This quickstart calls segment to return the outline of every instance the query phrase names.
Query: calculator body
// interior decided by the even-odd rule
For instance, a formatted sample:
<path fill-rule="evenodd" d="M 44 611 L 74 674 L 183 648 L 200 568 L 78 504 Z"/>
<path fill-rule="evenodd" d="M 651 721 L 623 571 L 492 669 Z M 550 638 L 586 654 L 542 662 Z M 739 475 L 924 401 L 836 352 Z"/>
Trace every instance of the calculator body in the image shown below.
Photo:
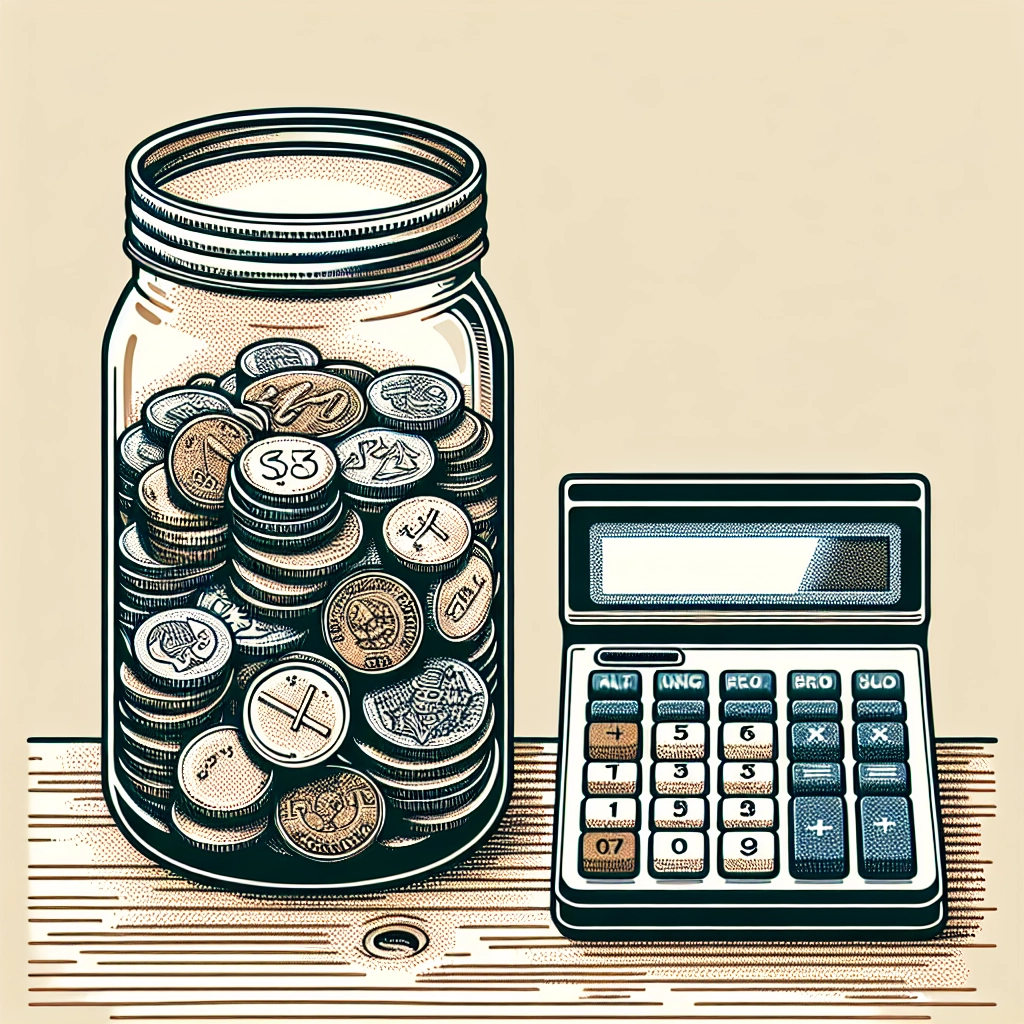
<path fill-rule="evenodd" d="M 917 475 L 689 476 L 589 475 L 565 477 L 560 494 L 560 607 L 564 638 L 551 911 L 557 927 L 569 937 L 594 940 L 861 939 L 928 938 L 945 922 L 945 887 L 926 644 L 928 613 L 928 483 Z"/>

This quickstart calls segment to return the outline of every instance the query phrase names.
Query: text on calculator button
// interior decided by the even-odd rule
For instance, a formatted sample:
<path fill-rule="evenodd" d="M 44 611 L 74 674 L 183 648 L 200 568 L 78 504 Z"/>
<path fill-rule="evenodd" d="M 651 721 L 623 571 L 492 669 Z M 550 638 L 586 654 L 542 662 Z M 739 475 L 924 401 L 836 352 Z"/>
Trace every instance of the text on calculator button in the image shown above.
<path fill-rule="evenodd" d="M 651 813 L 649 826 L 652 830 L 659 829 L 703 829 L 707 827 L 707 801 L 700 797 L 658 797 L 651 801 Z"/>
<path fill-rule="evenodd" d="M 707 835 L 702 832 L 657 831 L 652 833 L 650 845 L 650 873 L 655 876 L 676 877 L 701 877 L 707 873 Z"/>
<path fill-rule="evenodd" d="M 757 722 L 727 722 L 721 727 L 722 743 L 722 757 L 727 760 L 752 760 L 763 761 L 772 760 L 775 756 L 775 727 L 773 723 Z"/>
<path fill-rule="evenodd" d="M 634 762 L 611 762 L 591 761 L 586 764 L 586 793 L 590 795 L 635 795 L 639 790 L 639 766 Z"/>
<path fill-rule="evenodd" d="M 593 760 L 636 760 L 639 755 L 639 726 L 633 722 L 617 722 L 609 723 L 601 722 L 587 725 L 587 757 Z"/>
<path fill-rule="evenodd" d="M 853 675 L 852 695 L 856 699 L 867 698 L 904 699 L 904 680 L 901 672 L 893 670 L 887 671 L 856 671 Z"/>
<path fill-rule="evenodd" d="M 755 795 L 767 796 L 774 795 L 776 791 L 776 766 L 774 762 L 726 762 L 721 765 L 721 792 L 725 795 Z"/>
<path fill-rule="evenodd" d="M 789 741 L 790 757 L 795 761 L 820 761 L 835 762 L 842 759 L 842 733 L 839 723 L 832 721 L 820 721 L 816 722 L 797 722 L 789 725 Z"/>
<path fill-rule="evenodd" d="M 773 829 L 777 827 L 777 813 L 776 802 L 773 798 L 757 797 L 728 797 L 720 801 L 720 828 L 725 829 Z"/>
<path fill-rule="evenodd" d="M 751 878 L 768 877 L 776 875 L 778 867 L 777 846 L 777 835 L 771 832 L 728 831 L 720 835 L 720 872 L 725 877 Z"/>
<path fill-rule="evenodd" d="M 750 672 L 730 671 L 723 672 L 721 676 L 721 694 L 723 698 L 759 697 L 768 698 L 775 698 L 775 678 L 774 673 L 764 670 Z"/>
<path fill-rule="evenodd" d="M 583 816 L 583 829 L 634 829 L 638 827 L 638 801 L 634 798 L 619 798 L 589 797 L 584 801 Z"/>
<path fill-rule="evenodd" d="M 905 729 L 903 723 L 895 721 L 885 722 L 859 722 L 855 727 L 855 758 L 864 761 L 902 761 L 906 759 Z"/>
<path fill-rule="evenodd" d="M 590 674 L 589 688 L 591 699 L 612 699 L 616 698 L 631 699 L 638 699 L 640 695 L 640 675 L 636 672 L 618 672 L 596 671 Z"/>
<path fill-rule="evenodd" d="M 826 698 L 837 699 L 840 695 L 840 678 L 838 673 L 833 671 L 816 672 L 802 671 L 789 672 L 788 679 L 788 695 L 790 699 L 805 698 Z"/>
<path fill-rule="evenodd" d="M 580 846 L 580 874 L 596 877 L 631 877 L 637 873 L 637 836 L 631 832 L 601 831 L 584 833 L 581 837 Z"/>
<path fill-rule="evenodd" d="M 669 760 L 697 760 L 706 757 L 707 737 L 707 728 L 704 723 L 664 722 L 655 725 L 655 758 Z"/>
<path fill-rule="evenodd" d="M 708 790 L 707 765 L 702 761 L 658 761 L 652 767 L 653 782 L 652 789 L 656 795 L 704 795 Z"/>
<path fill-rule="evenodd" d="M 655 675 L 655 698 L 660 699 L 678 698 L 683 699 L 707 699 L 709 690 L 707 673 L 702 671 L 681 672 L 673 671 L 658 671 Z"/>

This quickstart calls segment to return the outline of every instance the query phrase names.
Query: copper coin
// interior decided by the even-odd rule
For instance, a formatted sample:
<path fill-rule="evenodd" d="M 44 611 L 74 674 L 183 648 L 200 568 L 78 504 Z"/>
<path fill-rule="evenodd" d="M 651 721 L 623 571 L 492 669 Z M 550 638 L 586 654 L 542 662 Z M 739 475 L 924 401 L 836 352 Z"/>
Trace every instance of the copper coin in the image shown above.
<path fill-rule="evenodd" d="M 478 542 L 474 542 L 468 563 L 462 570 L 433 586 L 427 600 L 428 620 L 433 629 L 446 639 L 456 643 L 474 638 L 486 624 L 490 613 L 494 588 L 493 560 L 487 548 Z"/>
<path fill-rule="evenodd" d="M 462 508 L 444 499 L 432 496 L 416 496 L 396 504 L 386 516 L 383 523 L 383 535 L 386 545 L 399 562 L 411 570 L 424 572 L 445 572 L 456 566 L 469 549 L 472 533 L 472 523 Z"/>
<path fill-rule="evenodd" d="M 168 528 L 199 530 L 220 528 L 220 524 L 216 518 L 187 509 L 175 502 L 169 490 L 165 464 L 161 463 L 143 473 L 138 486 L 138 498 L 141 509 L 151 523 Z"/>
<path fill-rule="evenodd" d="M 467 457 L 481 441 L 484 435 L 483 423 L 475 413 L 469 410 L 464 410 L 462 418 L 450 431 L 435 438 L 434 445 L 439 458 L 446 462 Z"/>
<path fill-rule="evenodd" d="M 193 738 L 183 749 L 178 761 L 177 780 L 179 788 L 190 810 L 202 817 L 227 819 L 244 817 L 256 813 L 269 799 L 273 774 L 255 762 L 245 749 L 238 730 L 232 726 L 222 725 L 206 730 Z"/>
<path fill-rule="evenodd" d="M 235 417 L 222 414 L 209 414 L 192 419 L 175 433 L 168 452 L 167 463 L 167 477 L 175 496 L 194 510 L 215 515 L 223 510 L 230 466 L 235 457 L 254 439 L 251 429 Z"/>
<path fill-rule="evenodd" d="M 323 595 L 329 586 L 329 581 L 325 580 L 299 584 L 289 583 L 262 576 L 233 559 L 231 571 L 245 591 L 254 593 L 258 598 L 269 604 L 278 604 L 284 606 L 307 602 Z"/>
<path fill-rule="evenodd" d="M 269 413 L 273 431 L 322 438 L 337 438 L 355 428 L 366 416 L 366 404 L 359 390 L 345 378 L 315 370 L 292 370 L 273 374 L 255 381 L 243 389 L 241 397 L 243 402 L 260 406 Z"/>
<path fill-rule="evenodd" d="M 412 657 L 420 646 L 423 630 L 423 612 L 418 598 L 401 580 L 381 572 L 370 570 L 357 573 L 342 580 L 332 592 L 324 604 L 322 621 L 325 640 L 344 664 L 360 672 L 371 673 L 387 672 L 398 668 Z"/>
<path fill-rule="evenodd" d="M 176 800 L 170 807 L 170 820 L 176 831 L 187 841 L 198 848 L 212 852 L 228 853 L 243 849 L 252 845 L 260 839 L 269 826 L 269 817 L 260 817 L 251 822 L 233 823 L 227 826 L 211 824 L 198 820 L 186 811 Z"/>

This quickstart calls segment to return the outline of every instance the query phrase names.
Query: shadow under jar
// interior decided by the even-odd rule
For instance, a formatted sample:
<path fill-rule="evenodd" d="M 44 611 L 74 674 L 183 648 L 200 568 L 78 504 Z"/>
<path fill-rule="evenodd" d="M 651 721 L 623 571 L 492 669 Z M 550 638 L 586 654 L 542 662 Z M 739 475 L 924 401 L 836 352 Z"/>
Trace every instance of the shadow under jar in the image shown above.
<path fill-rule="evenodd" d="M 468 141 L 429 124 L 368 112 L 295 109 L 225 115 L 174 127 L 142 143 L 127 160 L 127 249 L 134 271 L 108 326 L 104 355 L 104 619 L 103 772 L 107 801 L 123 833 L 147 856 L 204 882 L 243 889 L 302 893 L 365 891 L 408 882 L 452 865 L 480 844 L 496 825 L 511 791 L 511 345 L 501 312 L 478 270 L 486 242 L 484 160 Z"/>

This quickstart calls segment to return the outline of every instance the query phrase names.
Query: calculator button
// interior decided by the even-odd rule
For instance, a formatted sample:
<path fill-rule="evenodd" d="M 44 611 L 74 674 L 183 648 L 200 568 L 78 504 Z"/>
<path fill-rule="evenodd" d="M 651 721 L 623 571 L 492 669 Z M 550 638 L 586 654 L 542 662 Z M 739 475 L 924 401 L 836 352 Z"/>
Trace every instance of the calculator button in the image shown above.
<path fill-rule="evenodd" d="M 775 756 L 775 726 L 771 723 L 758 722 L 752 723 L 728 722 L 721 727 L 721 745 L 723 758 L 729 760 L 772 760 Z"/>
<path fill-rule="evenodd" d="M 793 877 L 814 879 L 841 878 L 848 874 L 845 810 L 844 799 L 838 796 L 797 796 L 791 802 L 790 849 L 790 872 Z"/>
<path fill-rule="evenodd" d="M 633 798 L 613 798 L 589 797 L 584 802 L 582 814 L 582 829 L 636 829 L 638 825 L 638 801 Z"/>
<path fill-rule="evenodd" d="M 596 671 L 591 673 L 589 683 L 589 694 L 591 699 L 613 698 L 638 699 L 640 695 L 640 674 L 634 671 L 626 672 L 616 672 Z"/>
<path fill-rule="evenodd" d="M 658 797 L 651 801 L 651 814 L 649 826 L 652 830 L 661 829 L 705 829 L 707 825 L 707 801 L 702 798 Z"/>
<path fill-rule="evenodd" d="M 703 700 L 660 700 L 655 703 L 654 715 L 655 721 L 694 721 L 707 722 L 709 715 L 709 709 L 707 701 Z"/>
<path fill-rule="evenodd" d="M 857 809 L 859 833 L 860 874 L 867 878 L 911 878 L 915 872 L 914 836 L 910 814 L 910 803 L 907 798 L 894 796 L 866 796 L 859 799 Z"/>
<path fill-rule="evenodd" d="M 800 722 L 789 725 L 789 746 L 790 758 L 795 761 L 839 761 L 842 757 L 842 735 L 839 723 L 827 721 Z"/>
<path fill-rule="evenodd" d="M 631 832 L 608 831 L 586 832 L 581 836 L 580 847 L 580 874 L 593 877 L 630 877 L 637 874 L 637 836 Z"/>
<path fill-rule="evenodd" d="M 854 720 L 859 721 L 872 721 L 901 720 L 905 719 L 905 704 L 899 700 L 859 700 L 854 703 Z"/>
<path fill-rule="evenodd" d="M 741 878 L 757 878 L 773 876 L 777 871 L 777 835 L 772 832 L 730 831 L 722 834 L 720 838 L 720 872 L 724 877 Z"/>
<path fill-rule="evenodd" d="M 682 699 L 707 699 L 709 692 L 708 677 L 706 672 L 692 672 L 658 671 L 655 675 L 655 699 L 677 698 Z"/>
<path fill-rule="evenodd" d="M 652 770 L 653 781 L 652 790 L 657 795 L 705 795 L 708 790 L 707 765 L 702 761 L 661 761 L 654 764 Z"/>
<path fill-rule="evenodd" d="M 790 768 L 790 793 L 794 795 L 841 795 L 844 791 L 844 778 L 841 764 L 832 762 L 828 763 L 793 763 Z"/>
<path fill-rule="evenodd" d="M 720 826 L 723 830 L 728 829 L 773 829 L 777 827 L 776 801 L 772 798 L 730 797 L 720 801 Z"/>
<path fill-rule="evenodd" d="M 591 761 L 586 763 L 585 790 L 588 795 L 636 795 L 639 791 L 639 766 L 634 762 L 611 762 Z"/>
<path fill-rule="evenodd" d="M 905 730 L 902 722 L 860 722 L 855 727 L 855 756 L 857 760 L 879 762 L 904 761 L 906 757 Z"/>
<path fill-rule="evenodd" d="M 775 695 L 775 678 L 774 673 L 767 671 L 754 671 L 750 672 L 728 671 L 722 673 L 720 682 L 722 698 L 764 698 L 773 699 Z"/>
<path fill-rule="evenodd" d="M 639 701 L 629 700 L 595 700 L 588 703 L 588 721 L 618 721 L 639 720 L 641 716 L 641 707 Z"/>
<path fill-rule="evenodd" d="M 896 795 L 905 796 L 910 793 L 909 765 L 902 763 L 861 763 L 856 766 L 855 788 L 858 795 Z"/>
<path fill-rule="evenodd" d="M 795 721 L 839 720 L 840 716 L 840 703 L 835 700 L 816 700 L 793 700 L 789 706 L 789 719 Z"/>
<path fill-rule="evenodd" d="M 854 699 L 904 699 L 904 681 L 902 673 L 894 670 L 888 671 L 858 671 L 854 673 L 852 690 Z"/>
<path fill-rule="evenodd" d="M 639 755 L 639 726 L 634 722 L 615 722 L 613 723 L 591 723 L 587 728 L 587 758 L 594 760 L 636 760 Z"/>
<path fill-rule="evenodd" d="M 837 699 L 840 695 L 840 677 L 837 672 L 829 671 L 795 671 L 788 674 L 788 695 L 790 699 L 805 698 L 828 698 Z"/>
<path fill-rule="evenodd" d="M 774 762 L 728 762 L 721 765 L 721 791 L 723 795 L 753 795 L 770 796 L 776 793 L 776 766 Z"/>
<path fill-rule="evenodd" d="M 703 832 L 693 831 L 681 832 L 677 831 L 661 832 L 652 832 L 650 847 L 650 874 L 654 876 L 669 877 L 701 877 L 708 873 L 707 853 L 707 835 Z"/>
<path fill-rule="evenodd" d="M 660 759 L 697 760 L 706 757 L 707 739 L 707 728 L 704 723 L 672 722 L 655 724 L 654 756 Z"/>
<path fill-rule="evenodd" d="M 726 721 L 773 721 L 776 716 L 776 706 L 774 702 L 769 700 L 728 700 L 723 702 L 722 711 L 722 718 Z"/>

